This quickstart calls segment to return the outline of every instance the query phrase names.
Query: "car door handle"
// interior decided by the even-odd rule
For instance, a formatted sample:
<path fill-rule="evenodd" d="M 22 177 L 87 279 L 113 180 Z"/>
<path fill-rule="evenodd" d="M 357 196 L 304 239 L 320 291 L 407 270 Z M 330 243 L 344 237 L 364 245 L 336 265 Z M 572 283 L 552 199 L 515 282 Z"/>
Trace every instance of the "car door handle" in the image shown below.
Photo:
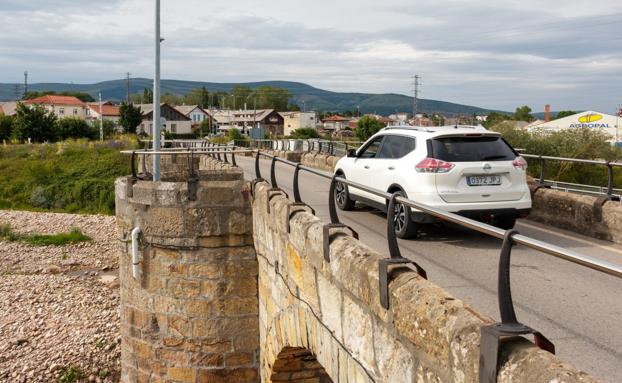
<path fill-rule="evenodd" d="M 365 165 L 364 167 L 365 169 L 369 169 L 370 168 L 369 165 Z"/>
<path fill-rule="evenodd" d="M 389 165 L 388 170 L 395 170 L 395 167 L 394 166 L 390 166 Z"/>

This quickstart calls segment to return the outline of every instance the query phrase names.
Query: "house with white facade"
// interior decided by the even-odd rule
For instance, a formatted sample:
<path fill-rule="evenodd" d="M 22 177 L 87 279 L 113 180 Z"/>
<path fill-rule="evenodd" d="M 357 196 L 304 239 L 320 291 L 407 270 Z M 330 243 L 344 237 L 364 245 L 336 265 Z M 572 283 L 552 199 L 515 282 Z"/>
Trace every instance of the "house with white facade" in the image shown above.
<path fill-rule="evenodd" d="M 163 102 L 160 107 L 162 126 L 162 131 L 165 131 L 176 134 L 188 134 L 192 133 L 192 120 L 171 106 Z M 140 108 L 143 116 L 143 120 L 137 128 L 137 133 L 151 135 L 153 127 L 153 104 L 136 104 L 133 106 Z"/>
<path fill-rule="evenodd" d="M 294 111 L 292 112 L 280 112 L 279 114 L 283 117 L 283 121 L 284 129 L 283 134 L 287 136 L 291 135 L 293 131 L 302 128 L 311 128 L 316 129 L 317 121 L 317 116 L 315 112 L 306 112 Z"/>

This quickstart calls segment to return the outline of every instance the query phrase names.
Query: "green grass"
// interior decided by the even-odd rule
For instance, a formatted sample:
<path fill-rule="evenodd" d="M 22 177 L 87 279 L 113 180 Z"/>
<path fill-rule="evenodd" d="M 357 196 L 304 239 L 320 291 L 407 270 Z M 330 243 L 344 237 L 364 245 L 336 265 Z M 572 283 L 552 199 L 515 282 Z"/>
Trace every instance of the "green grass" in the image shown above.
<path fill-rule="evenodd" d="M 100 142 L 74 141 L 52 144 L 14 145 L 0 145 L 0 209 L 13 209 L 39 211 L 50 211 L 93 214 L 114 214 L 114 179 L 130 173 L 130 156 L 120 154 L 120 150 L 136 147 L 136 141 L 125 139 Z"/>
<path fill-rule="evenodd" d="M 32 234 L 19 234 L 14 232 L 10 225 L 4 224 L 0 226 L 0 240 L 5 240 L 11 242 L 15 242 L 17 241 L 25 243 L 32 246 L 61 246 L 83 242 L 87 242 L 93 240 L 88 236 L 84 235 L 79 228 L 72 228 L 70 232 L 50 235 Z"/>
<path fill-rule="evenodd" d="M 71 365 L 64 369 L 61 375 L 58 379 L 58 383 L 72 383 L 76 382 L 81 379 L 87 376 L 80 368 L 72 365 Z"/>

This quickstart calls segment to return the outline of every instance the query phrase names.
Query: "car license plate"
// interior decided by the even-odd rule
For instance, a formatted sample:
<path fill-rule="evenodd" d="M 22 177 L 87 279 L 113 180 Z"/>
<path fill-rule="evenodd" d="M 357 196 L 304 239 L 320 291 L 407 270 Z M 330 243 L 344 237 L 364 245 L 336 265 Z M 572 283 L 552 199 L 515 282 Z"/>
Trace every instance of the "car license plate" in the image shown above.
<path fill-rule="evenodd" d="M 497 185 L 501 185 L 501 176 L 497 175 L 484 175 L 480 176 L 467 176 L 467 184 L 470 186 L 478 186 Z"/>

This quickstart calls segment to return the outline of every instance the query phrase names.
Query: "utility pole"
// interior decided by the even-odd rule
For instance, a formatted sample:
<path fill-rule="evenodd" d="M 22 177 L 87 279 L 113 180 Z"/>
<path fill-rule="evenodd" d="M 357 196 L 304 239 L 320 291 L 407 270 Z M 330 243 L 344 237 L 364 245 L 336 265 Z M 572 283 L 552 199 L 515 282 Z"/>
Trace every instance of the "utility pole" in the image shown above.
<path fill-rule="evenodd" d="M 14 85 L 15 101 L 18 101 L 20 98 L 20 85 L 18 84 L 16 84 Z"/>
<path fill-rule="evenodd" d="M 152 135 L 153 143 L 152 147 L 154 152 L 160 152 L 160 137 L 161 125 L 160 116 L 161 112 L 160 107 L 160 46 L 161 42 L 160 33 L 160 0 L 155 0 L 155 72 L 153 90 L 153 107 L 152 111 L 153 121 L 153 126 Z M 153 181 L 160 181 L 160 154 L 153 154 Z"/>
<path fill-rule="evenodd" d="M 128 72 L 126 73 L 127 79 L 127 99 L 126 101 L 129 105 L 130 101 L 130 73 Z"/>
<path fill-rule="evenodd" d="M 24 98 L 25 98 L 28 92 L 28 71 L 25 71 L 24 74 Z"/>
<path fill-rule="evenodd" d="M 413 109 L 413 119 L 414 119 L 418 111 L 418 101 L 419 91 L 420 81 L 420 77 L 417 73 L 413 78 L 414 78 L 414 84 L 413 82 L 414 88 Z"/>
<path fill-rule="evenodd" d="M 103 141 L 104 135 L 103 127 L 104 115 L 102 103 L 101 91 L 99 94 L 99 103 L 100 123 L 100 141 Z"/>

